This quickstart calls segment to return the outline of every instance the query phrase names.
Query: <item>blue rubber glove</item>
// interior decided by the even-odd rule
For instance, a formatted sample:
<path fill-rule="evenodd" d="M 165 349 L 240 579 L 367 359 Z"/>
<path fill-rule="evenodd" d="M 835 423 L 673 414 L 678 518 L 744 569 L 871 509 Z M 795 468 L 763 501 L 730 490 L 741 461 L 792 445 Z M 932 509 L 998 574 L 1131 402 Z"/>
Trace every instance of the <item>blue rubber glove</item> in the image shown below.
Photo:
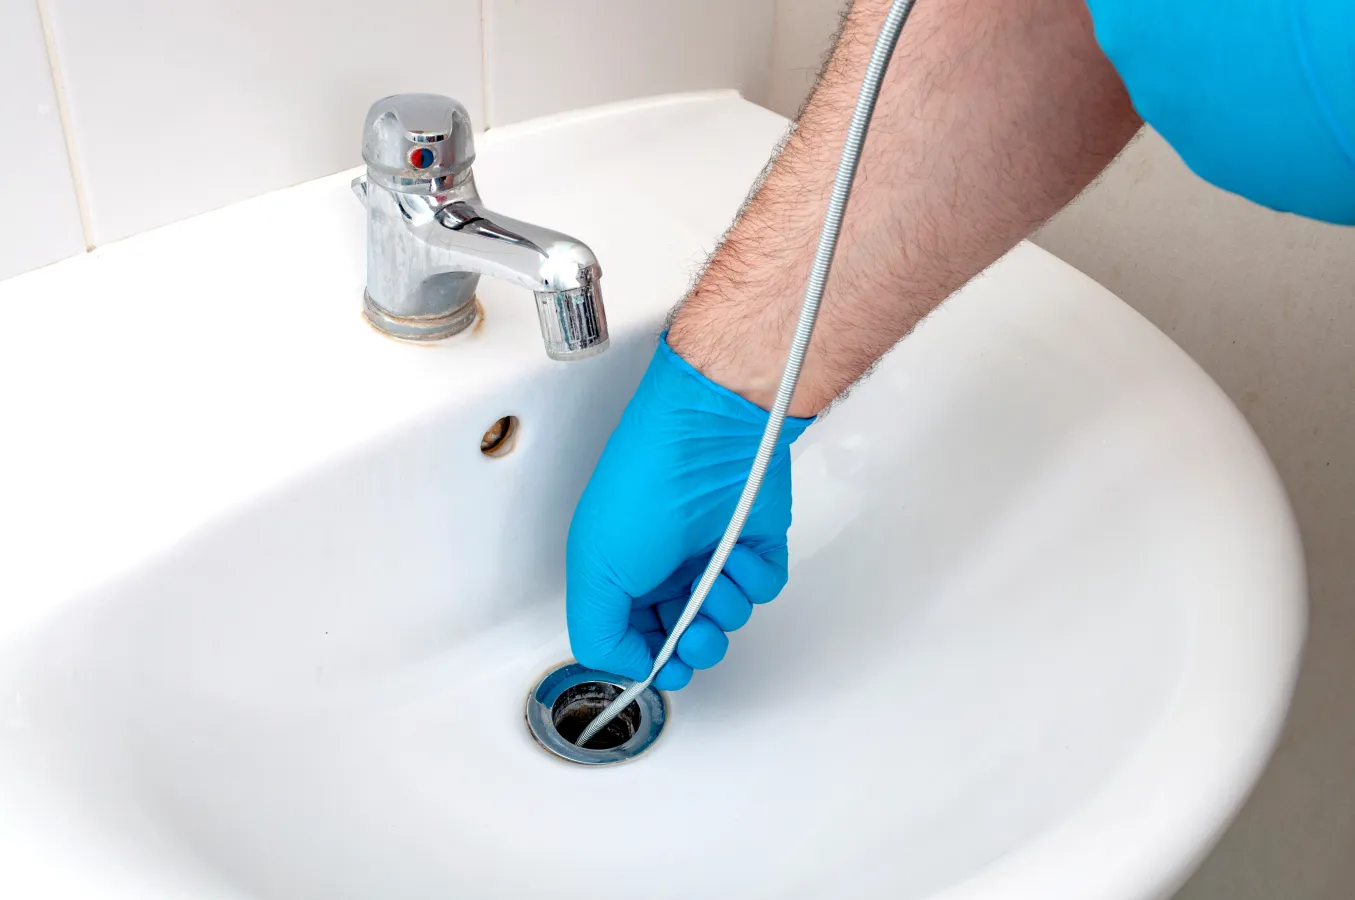
<path fill-rule="evenodd" d="M 1118 71 L 1139 114 L 1165 138 L 1193 171 L 1216 185 L 1275 209 L 1342 224 L 1355 224 L 1355 3 L 1350 0 L 1087 0 L 1099 44 Z"/>
<path fill-rule="evenodd" d="M 642 681 L 650 673 L 655 654 L 677 618 L 725 530 L 751 467 L 769 413 L 706 378 L 669 348 L 664 335 L 646 373 L 608 443 L 575 512 L 567 544 L 567 621 L 572 650 L 580 664 Z M 813 420 L 787 418 L 767 475 L 742 535 L 701 610 L 656 680 L 656 687 L 672 690 L 688 684 L 693 670 L 711 667 L 722 659 L 728 647 L 727 633 L 747 623 L 754 604 L 770 602 L 786 584 L 788 559 L 786 536 L 791 520 L 791 471 L 789 446 Z"/>

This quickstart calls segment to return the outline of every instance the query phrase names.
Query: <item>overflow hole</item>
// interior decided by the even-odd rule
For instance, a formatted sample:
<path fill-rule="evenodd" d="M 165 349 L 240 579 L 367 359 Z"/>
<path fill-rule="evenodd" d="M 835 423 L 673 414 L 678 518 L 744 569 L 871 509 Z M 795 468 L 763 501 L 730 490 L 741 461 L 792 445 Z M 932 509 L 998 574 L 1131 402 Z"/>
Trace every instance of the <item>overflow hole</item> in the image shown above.
<path fill-rule="evenodd" d="M 480 444 L 481 452 L 487 456 L 494 457 L 504 456 L 512 450 L 515 442 L 519 421 L 516 416 L 504 416 L 496 421 L 485 431 Z"/>

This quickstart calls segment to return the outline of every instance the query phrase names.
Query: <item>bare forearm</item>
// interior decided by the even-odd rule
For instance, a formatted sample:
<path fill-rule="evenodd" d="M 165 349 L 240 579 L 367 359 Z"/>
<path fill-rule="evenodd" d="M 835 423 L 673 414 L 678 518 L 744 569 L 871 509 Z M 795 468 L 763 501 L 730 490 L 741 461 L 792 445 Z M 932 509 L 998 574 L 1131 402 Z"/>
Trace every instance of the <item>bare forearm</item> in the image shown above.
<path fill-rule="evenodd" d="M 1114 71 L 1096 44 L 1084 0 L 920 0 L 904 31 L 876 108 L 821 312 L 791 414 L 816 414 L 860 376 L 935 306 L 1073 198 L 1111 160 L 1140 124 Z M 710 378 L 769 408 L 784 363 L 852 109 L 889 0 L 856 0 L 829 64 L 787 145 L 676 316 L 669 337 L 670 346 Z"/>

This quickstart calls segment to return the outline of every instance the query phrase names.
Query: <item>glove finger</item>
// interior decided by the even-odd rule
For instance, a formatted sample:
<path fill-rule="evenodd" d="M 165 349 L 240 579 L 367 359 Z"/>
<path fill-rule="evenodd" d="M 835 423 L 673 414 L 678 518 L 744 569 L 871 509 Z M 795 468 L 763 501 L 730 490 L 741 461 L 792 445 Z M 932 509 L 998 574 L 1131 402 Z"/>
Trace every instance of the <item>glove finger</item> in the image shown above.
<path fill-rule="evenodd" d="M 750 619 L 753 609 L 752 604 L 742 590 L 725 574 L 721 574 L 714 583 L 701 609 L 701 614 L 709 617 L 724 632 L 734 631 L 742 627 Z"/>
<path fill-rule="evenodd" d="M 712 620 L 700 612 L 679 640 L 675 656 L 694 669 L 704 669 L 712 667 L 722 660 L 728 648 L 728 638 Z M 658 605 L 656 609 L 666 632 L 671 633 L 685 605 L 684 601 L 676 600 Z"/>
<path fill-rule="evenodd" d="M 582 584 L 580 580 L 570 579 L 566 608 L 567 626 L 571 649 L 578 661 L 588 667 L 636 679 L 647 678 L 653 661 L 647 643 L 640 630 L 630 627 L 629 620 L 632 604 L 631 597 L 614 584 Z"/>
<path fill-rule="evenodd" d="M 686 686 L 690 682 L 693 672 L 692 668 L 680 659 L 678 654 L 674 654 L 660 671 L 652 685 L 656 688 L 662 690 L 678 690 Z M 656 657 L 659 650 L 666 639 L 666 633 L 662 631 L 653 631 L 645 635 L 646 642 L 652 656 Z"/>
<path fill-rule="evenodd" d="M 788 550 L 782 547 L 759 554 L 743 543 L 737 543 L 730 555 L 721 574 L 730 578 L 753 604 L 767 603 L 774 599 L 787 584 Z"/>

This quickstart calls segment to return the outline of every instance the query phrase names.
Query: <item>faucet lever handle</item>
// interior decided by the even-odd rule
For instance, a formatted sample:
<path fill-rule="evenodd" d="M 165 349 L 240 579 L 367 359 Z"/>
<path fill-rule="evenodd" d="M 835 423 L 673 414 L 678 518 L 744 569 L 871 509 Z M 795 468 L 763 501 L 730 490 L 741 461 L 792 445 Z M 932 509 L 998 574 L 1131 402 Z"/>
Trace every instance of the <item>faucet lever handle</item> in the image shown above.
<path fill-rule="evenodd" d="M 408 93 L 389 96 L 377 101 L 368 111 L 364 126 L 362 154 L 372 180 L 390 189 L 408 193 L 433 193 L 451 187 L 472 166 L 475 154 L 470 117 L 464 106 L 452 98 L 428 93 Z"/>

